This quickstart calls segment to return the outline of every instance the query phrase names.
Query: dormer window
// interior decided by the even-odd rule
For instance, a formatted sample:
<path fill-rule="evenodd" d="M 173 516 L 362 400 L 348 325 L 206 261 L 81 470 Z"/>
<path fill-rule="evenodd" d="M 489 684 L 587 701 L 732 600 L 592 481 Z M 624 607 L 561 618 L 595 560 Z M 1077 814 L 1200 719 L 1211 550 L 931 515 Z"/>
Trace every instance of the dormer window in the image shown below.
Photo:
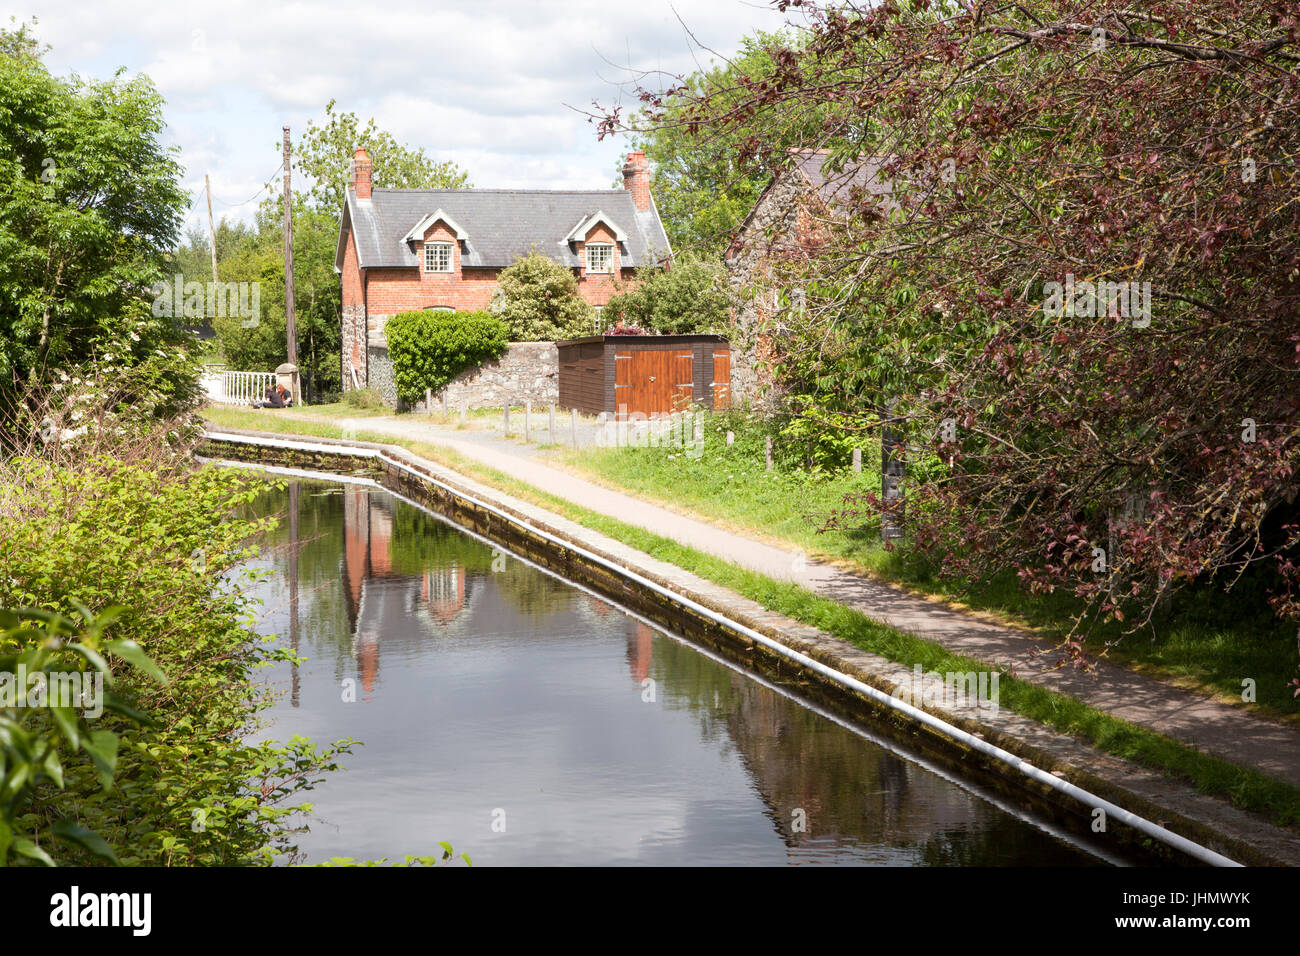
<path fill-rule="evenodd" d="M 427 242 L 424 246 L 424 272 L 449 273 L 453 271 L 454 259 L 453 244 L 448 242 Z"/>
<path fill-rule="evenodd" d="M 588 273 L 608 273 L 612 271 L 613 255 L 613 245 L 606 243 L 587 243 L 585 247 L 586 253 L 586 268 Z"/>

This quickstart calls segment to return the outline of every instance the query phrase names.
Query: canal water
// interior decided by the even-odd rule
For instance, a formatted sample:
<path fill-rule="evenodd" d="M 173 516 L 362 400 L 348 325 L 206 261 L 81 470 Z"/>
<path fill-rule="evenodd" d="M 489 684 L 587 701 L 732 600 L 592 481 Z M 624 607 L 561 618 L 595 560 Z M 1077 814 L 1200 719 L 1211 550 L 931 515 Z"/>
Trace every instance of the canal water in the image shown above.
<path fill-rule="evenodd" d="M 760 681 L 376 487 L 295 479 L 261 497 L 253 509 L 282 518 L 257 566 L 270 573 L 255 588 L 264 605 L 258 629 L 296 647 L 303 665 L 277 664 L 263 672 L 279 697 L 258 737 L 285 740 L 298 733 L 324 744 L 347 736 L 363 743 L 309 796 L 317 814 L 298 844 L 306 863 L 343 855 L 365 860 L 437 853 L 440 840 L 470 854 L 476 865 L 631 864 L 1094 865 L 1104 861 L 1077 841 L 912 760 L 891 743 L 804 706 L 787 691 Z"/>

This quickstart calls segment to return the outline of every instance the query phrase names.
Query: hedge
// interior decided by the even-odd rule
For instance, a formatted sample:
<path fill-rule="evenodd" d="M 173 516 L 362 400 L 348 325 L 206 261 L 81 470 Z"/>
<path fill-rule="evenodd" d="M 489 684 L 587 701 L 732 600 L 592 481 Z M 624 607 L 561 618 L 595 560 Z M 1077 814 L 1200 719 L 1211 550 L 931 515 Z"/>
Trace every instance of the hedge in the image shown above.
<path fill-rule="evenodd" d="M 393 362 L 397 392 L 403 400 L 413 403 L 424 397 L 426 389 L 440 391 L 460 373 L 503 354 L 508 346 L 509 336 L 506 324 L 486 312 L 412 311 L 393 316 L 385 326 L 388 349 Z"/>

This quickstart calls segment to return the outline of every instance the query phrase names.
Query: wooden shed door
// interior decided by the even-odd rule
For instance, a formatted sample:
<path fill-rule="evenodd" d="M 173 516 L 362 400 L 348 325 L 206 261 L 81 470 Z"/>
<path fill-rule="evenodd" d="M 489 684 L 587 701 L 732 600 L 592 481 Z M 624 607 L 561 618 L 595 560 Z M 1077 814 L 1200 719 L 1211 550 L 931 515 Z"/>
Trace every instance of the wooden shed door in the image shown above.
<path fill-rule="evenodd" d="M 726 351 L 714 351 L 713 356 L 713 370 L 712 387 L 713 409 L 718 410 L 729 407 L 730 385 L 730 350 Z"/>
<path fill-rule="evenodd" d="M 666 350 L 637 350 L 615 351 L 615 409 L 618 414 L 640 413 L 648 415 L 673 411 L 679 405 L 689 405 L 693 391 L 691 353 Z"/>
<path fill-rule="evenodd" d="M 694 352 L 675 350 L 671 353 L 674 375 L 674 385 L 671 398 L 671 404 L 665 411 L 674 412 L 681 411 L 690 407 L 694 400 Z"/>

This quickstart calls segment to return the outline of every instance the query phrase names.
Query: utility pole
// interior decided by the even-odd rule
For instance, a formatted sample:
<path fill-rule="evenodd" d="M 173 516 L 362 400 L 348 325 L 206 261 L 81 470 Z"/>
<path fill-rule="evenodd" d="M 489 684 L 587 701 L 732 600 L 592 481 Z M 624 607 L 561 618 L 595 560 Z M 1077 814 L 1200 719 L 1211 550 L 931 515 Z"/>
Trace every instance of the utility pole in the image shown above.
<path fill-rule="evenodd" d="M 209 176 L 205 173 L 205 189 L 207 196 L 207 205 L 209 225 L 209 232 L 213 283 L 219 282 L 217 263 L 217 252 L 216 250 Z M 221 295 L 218 291 L 217 295 Z"/>
<path fill-rule="evenodd" d="M 290 126 L 286 125 L 283 129 L 283 193 L 285 284 L 286 333 L 287 341 L 287 361 L 297 367 L 297 357 L 296 328 L 294 294 L 292 214 Z M 298 387 L 299 375 L 295 375 L 293 400 L 295 407 L 301 403 Z"/>

